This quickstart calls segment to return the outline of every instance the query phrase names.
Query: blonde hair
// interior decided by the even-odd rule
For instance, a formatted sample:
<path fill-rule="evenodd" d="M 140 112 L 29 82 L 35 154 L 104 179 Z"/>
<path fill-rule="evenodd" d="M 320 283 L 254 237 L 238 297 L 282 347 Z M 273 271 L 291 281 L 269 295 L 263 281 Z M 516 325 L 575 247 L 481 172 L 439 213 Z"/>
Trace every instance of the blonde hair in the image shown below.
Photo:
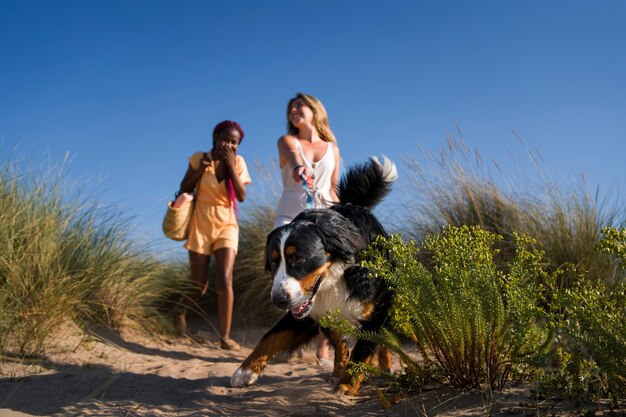
<path fill-rule="evenodd" d="M 336 142 L 336 139 L 330 128 L 326 109 L 318 99 L 311 95 L 299 92 L 288 102 L 287 111 L 288 134 L 294 136 L 298 135 L 299 131 L 291 122 L 289 119 L 290 108 L 293 102 L 298 99 L 303 100 L 312 111 L 314 115 L 314 119 L 313 123 L 321 139 L 328 142 Z"/>

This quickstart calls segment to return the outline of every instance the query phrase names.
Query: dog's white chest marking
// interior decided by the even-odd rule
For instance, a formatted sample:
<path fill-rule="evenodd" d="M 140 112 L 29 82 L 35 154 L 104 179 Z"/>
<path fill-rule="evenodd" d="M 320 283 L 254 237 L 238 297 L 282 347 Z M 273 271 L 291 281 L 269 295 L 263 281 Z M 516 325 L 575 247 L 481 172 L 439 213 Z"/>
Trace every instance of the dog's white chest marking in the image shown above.
<path fill-rule="evenodd" d="M 339 311 L 339 318 L 346 320 L 351 324 L 355 325 L 359 325 L 358 320 L 363 319 L 363 307 L 361 302 L 355 299 L 349 299 L 349 293 L 345 283 L 341 276 L 343 273 L 343 266 L 337 265 L 333 265 L 330 269 L 315 298 L 313 306 L 309 315 L 317 321 L 329 311 L 334 312 Z"/>

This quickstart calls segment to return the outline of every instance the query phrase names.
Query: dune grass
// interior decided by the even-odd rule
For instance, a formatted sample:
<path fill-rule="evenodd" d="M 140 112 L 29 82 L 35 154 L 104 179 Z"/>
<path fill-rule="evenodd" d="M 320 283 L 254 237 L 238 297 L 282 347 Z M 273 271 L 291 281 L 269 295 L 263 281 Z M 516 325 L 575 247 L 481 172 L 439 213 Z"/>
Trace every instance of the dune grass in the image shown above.
<path fill-rule="evenodd" d="M 161 310 L 180 281 L 176 264 L 165 264 L 155 259 L 148 247 L 141 247 L 129 237 L 129 222 L 113 211 L 98 206 L 93 198 L 66 195 L 67 185 L 63 166 L 48 168 L 44 171 L 31 168 L 24 163 L 10 162 L 3 165 L 0 177 L 0 290 L 0 352 L 24 356 L 39 355 L 44 351 L 46 338 L 53 333 L 66 321 L 71 320 L 83 326 L 104 325 L 115 329 L 123 325 L 134 325 L 150 329 L 162 329 L 165 321 Z"/>
<path fill-rule="evenodd" d="M 239 251 L 234 269 L 234 284 L 235 302 L 234 317 L 240 324 L 270 326 L 283 314 L 270 304 L 270 294 L 272 282 L 271 278 L 265 270 L 265 248 L 266 238 L 273 228 L 273 224 L 275 216 L 275 208 L 280 195 L 282 186 L 277 176 L 280 171 L 276 161 L 272 160 L 267 163 L 257 163 L 254 168 L 254 184 L 249 196 L 245 209 L 239 221 L 240 235 Z"/>
<path fill-rule="evenodd" d="M 622 227 L 626 224 L 626 214 L 620 202 L 601 195 L 597 189 L 595 193 L 590 192 L 584 181 L 559 186 L 552 180 L 541 163 L 539 155 L 533 156 L 535 172 L 518 175 L 502 171 L 498 162 L 492 161 L 497 173 L 494 178 L 479 152 L 470 150 L 462 141 L 449 138 L 446 146 L 436 155 L 423 151 L 423 164 L 413 157 L 404 160 L 411 191 L 406 195 L 413 196 L 405 204 L 412 209 L 403 221 L 407 225 L 398 231 L 420 242 L 425 236 L 438 233 L 443 226 L 475 225 L 503 237 L 498 246 L 501 251 L 500 262 L 509 261 L 514 253 L 514 232 L 521 233 L 536 240 L 536 247 L 544 252 L 548 270 L 553 271 L 566 264 L 572 264 L 590 279 L 602 280 L 610 286 L 623 281 L 626 276 L 612 257 L 597 252 L 595 248 L 602 236 L 602 229 L 607 226 Z M 566 273 L 560 279 L 560 286 L 569 286 L 575 278 Z"/>
<path fill-rule="evenodd" d="M 274 215 L 274 208 L 269 206 L 255 205 L 250 213 L 240 221 L 240 231 L 241 237 L 238 255 L 234 270 L 234 280 L 233 287 L 236 299 L 234 315 L 241 324 L 252 325 L 261 325 L 265 326 L 272 325 L 283 313 L 271 305 L 270 298 L 272 279 L 265 270 L 265 245 L 267 234 L 272 230 Z"/>

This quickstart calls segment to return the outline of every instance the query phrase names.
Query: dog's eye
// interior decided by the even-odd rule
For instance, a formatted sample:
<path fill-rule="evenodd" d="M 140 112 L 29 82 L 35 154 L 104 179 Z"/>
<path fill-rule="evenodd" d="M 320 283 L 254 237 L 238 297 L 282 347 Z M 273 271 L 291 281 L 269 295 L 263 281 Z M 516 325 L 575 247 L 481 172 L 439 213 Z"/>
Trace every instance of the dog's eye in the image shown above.
<path fill-rule="evenodd" d="M 300 264 L 304 263 L 304 259 L 299 257 L 294 257 L 293 262 L 296 265 L 302 265 Z"/>

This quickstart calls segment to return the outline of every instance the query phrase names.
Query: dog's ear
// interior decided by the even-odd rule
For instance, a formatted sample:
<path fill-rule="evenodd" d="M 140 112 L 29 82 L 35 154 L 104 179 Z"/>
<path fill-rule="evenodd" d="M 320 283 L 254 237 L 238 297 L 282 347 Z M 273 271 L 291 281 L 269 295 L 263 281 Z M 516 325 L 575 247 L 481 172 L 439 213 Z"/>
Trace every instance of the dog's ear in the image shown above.
<path fill-rule="evenodd" d="M 268 274 L 271 272 L 271 266 L 269 256 L 269 254 L 266 246 L 265 257 L 265 263 L 264 267 L 265 269 L 265 273 Z"/>
<path fill-rule="evenodd" d="M 326 251 L 331 253 L 333 257 L 346 261 L 350 261 L 357 252 L 364 248 L 367 244 L 365 238 L 354 223 L 335 210 L 321 209 L 310 209 L 301 213 L 293 220 L 292 224 L 296 223 L 302 227 L 307 229 L 307 232 L 319 236 Z"/>
<path fill-rule="evenodd" d="M 277 229 L 275 229 L 267 236 L 265 248 L 265 272 L 269 274 L 271 271 L 271 248 L 275 246 L 275 240 L 278 239 Z"/>
<path fill-rule="evenodd" d="M 338 216 L 333 216 L 326 222 L 318 222 L 316 225 L 316 231 L 323 241 L 325 249 L 335 257 L 345 261 L 350 261 L 356 253 L 365 247 L 364 240 L 356 226 L 342 218 Z"/>

